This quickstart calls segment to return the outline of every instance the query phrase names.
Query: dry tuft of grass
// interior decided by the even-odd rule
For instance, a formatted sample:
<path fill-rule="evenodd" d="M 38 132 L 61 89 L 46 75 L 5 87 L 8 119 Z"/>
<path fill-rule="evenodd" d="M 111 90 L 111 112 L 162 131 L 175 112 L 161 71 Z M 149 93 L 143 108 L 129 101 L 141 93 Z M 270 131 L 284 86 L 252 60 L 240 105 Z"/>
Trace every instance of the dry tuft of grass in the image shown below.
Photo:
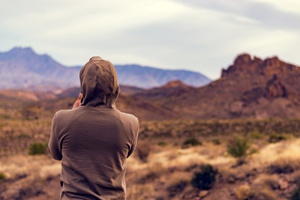
<path fill-rule="evenodd" d="M 238 200 L 245 200 L 249 199 L 249 198 L 251 194 L 251 189 L 249 185 L 250 184 L 245 183 L 247 184 L 244 184 L 240 186 L 235 190 L 235 194 Z"/>
<path fill-rule="evenodd" d="M 258 199 L 256 200 L 263 199 L 270 199 L 275 200 L 279 199 L 277 194 L 275 193 L 273 188 L 276 184 L 278 177 L 275 175 L 270 176 L 265 174 L 261 174 L 263 175 L 258 176 L 253 182 L 251 187 L 253 192 L 253 199 Z"/>

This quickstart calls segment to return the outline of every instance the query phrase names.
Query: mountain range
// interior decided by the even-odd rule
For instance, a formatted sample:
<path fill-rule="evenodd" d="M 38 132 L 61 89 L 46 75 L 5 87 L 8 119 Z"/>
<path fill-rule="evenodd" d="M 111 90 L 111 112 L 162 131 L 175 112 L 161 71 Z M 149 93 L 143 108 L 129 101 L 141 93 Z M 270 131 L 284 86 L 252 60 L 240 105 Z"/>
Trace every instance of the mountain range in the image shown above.
<path fill-rule="evenodd" d="M 127 112 L 132 113 L 142 120 L 190 119 L 223 119 L 246 118 L 256 119 L 275 118 L 300 118 L 300 67 L 282 61 L 277 57 L 268 58 L 264 60 L 247 54 L 240 54 L 228 68 L 223 70 L 220 78 L 202 87 L 193 87 L 186 84 L 181 81 L 172 81 L 162 86 L 149 89 L 143 89 L 126 86 L 121 86 L 121 93 L 117 102 L 117 107 L 121 110 Z M 71 106 L 70 102 L 70 98 L 75 98 L 80 91 L 79 87 L 66 90 L 56 97 L 58 104 L 56 105 L 56 101 L 50 101 L 48 106 L 56 110 L 63 107 L 67 108 Z M 48 107 L 46 102 L 45 107 Z"/>
<path fill-rule="evenodd" d="M 78 76 L 81 66 L 67 67 L 54 60 L 48 54 L 40 55 L 35 53 L 33 49 L 29 47 L 24 48 L 20 47 L 16 47 L 7 52 L 0 53 L 0 75 L 1 83 L 0 88 L 5 89 L 11 88 L 26 89 L 44 91 L 51 91 L 59 89 L 64 89 L 79 86 Z M 201 73 L 184 70 L 167 70 L 137 65 L 115 65 L 118 74 L 120 85 L 137 86 L 141 88 L 149 88 L 161 86 L 172 80 L 180 80 L 189 85 L 199 87 L 207 84 L 212 81 Z"/>
<path fill-rule="evenodd" d="M 180 80 L 175 80 L 168 82 L 163 85 L 150 88 L 143 88 L 121 85 L 121 93 L 117 102 L 117 106 L 120 110 L 134 114 L 141 120 L 191 119 L 222 119 L 245 118 L 259 119 L 272 118 L 300 118 L 300 67 L 283 61 L 276 57 L 272 57 L 264 59 L 244 53 L 237 56 L 227 68 L 222 70 L 221 77 L 200 87 L 187 84 Z M 48 110 L 55 111 L 64 108 L 69 108 L 80 91 L 79 85 L 74 84 L 74 87 L 70 87 L 58 93 L 52 92 L 26 92 L 18 90 L 0 90 L 0 99 L 6 99 L 8 103 L 12 99 L 21 98 L 36 102 L 39 107 Z M 46 66 L 42 71 L 37 64 L 31 69 L 37 74 L 44 74 L 45 77 L 49 77 L 49 86 L 51 79 L 56 81 L 54 71 L 61 76 L 70 77 L 71 71 L 64 74 L 65 67 L 60 65 L 54 65 L 47 55 L 37 56 L 44 61 L 46 57 L 53 68 L 49 69 Z M 19 65 L 12 65 L 10 69 L 21 71 L 21 61 Z M 6 69 L 6 78 L 2 73 L 3 79 L 10 77 L 11 71 Z M 28 58 L 28 62 L 37 63 L 39 60 L 32 60 Z M 27 49 L 24 53 L 30 53 L 31 49 Z M 74 66 L 74 74 L 79 75 Z M 13 57 L 17 62 L 19 57 Z M 1 67 L 1 73 L 5 70 Z"/>

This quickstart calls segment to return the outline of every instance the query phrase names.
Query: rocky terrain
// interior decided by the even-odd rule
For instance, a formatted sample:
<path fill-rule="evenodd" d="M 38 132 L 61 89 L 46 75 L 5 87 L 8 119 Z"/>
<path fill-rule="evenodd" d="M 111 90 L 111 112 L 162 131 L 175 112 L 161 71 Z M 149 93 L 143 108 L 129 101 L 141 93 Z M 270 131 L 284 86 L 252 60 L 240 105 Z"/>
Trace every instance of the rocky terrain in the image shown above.
<path fill-rule="evenodd" d="M 216 80 L 205 86 L 196 88 L 192 88 L 183 90 L 180 86 L 177 94 L 161 96 L 161 94 L 168 94 L 163 87 L 145 91 L 140 94 L 135 94 L 134 97 L 147 97 L 148 93 L 151 97 L 151 102 L 157 105 L 170 110 L 183 118 L 199 119 L 200 118 L 206 119 L 211 118 L 222 119 L 239 118 L 254 118 L 258 119 L 271 117 L 288 118 L 296 118 L 300 117 L 300 87 L 299 83 L 300 79 L 300 67 L 282 61 L 275 57 L 263 60 L 256 57 L 252 58 L 249 54 L 243 54 L 238 56 L 228 68 L 223 70 L 221 78 Z M 159 89 L 163 93 L 158 93 Z"/>

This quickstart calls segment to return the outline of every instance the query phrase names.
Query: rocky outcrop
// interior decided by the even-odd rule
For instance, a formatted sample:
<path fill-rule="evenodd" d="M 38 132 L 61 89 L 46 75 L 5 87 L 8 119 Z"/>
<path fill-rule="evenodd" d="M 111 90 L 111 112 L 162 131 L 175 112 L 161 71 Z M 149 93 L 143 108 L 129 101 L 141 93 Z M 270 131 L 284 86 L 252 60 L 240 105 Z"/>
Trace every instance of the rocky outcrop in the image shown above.
<path fill-rule="evenodd" d="M 293 73 L 300 73 L 300 68 L 294 65 L 286 63 L 282 61 L 277 57 L 268 58 L 264 60 L 261 59 L 257 57 L 250 58 L 252 57 L 248 54 L 241 54 L 235 59 L 233 65 L 229 66 L 228 69 L 223 69 L 222 72 L 221 77 L 236 76 L 259 75 L 263 75 L 271 77 L 275 75 L 278 77 L 284 77 L 288 76 Z"/>
<path fill-rule="evenodd" d="M 199 88 L 195 91 L 186 93 L 175 98 L 167 98 L 165 105 L 170 109 L 174 109 L 179 112 L 185 113 L 185 116 L 192 118 L 259 118 L 259 119 L 272 117 L 279 118 L 300 118 L 300 67 L 285 62 L 281 60 L 276 56 L 271 58 L 263 59 L 246 54 L 240 54 L 227 69 L 223 69 L 221 78 L 213 82 L 206 86 Z"/>
<path fill-rule="evenodd" d="M 281 82 L 281 81 L 276 74 L 274 74 L 272 79 L 271 80 L 267 82 L 266 89 L 266 98 L 270 99 L 282 97 L 280 98 L 287 98 L 288 96 L 288 92 L 286 88 Z"/>

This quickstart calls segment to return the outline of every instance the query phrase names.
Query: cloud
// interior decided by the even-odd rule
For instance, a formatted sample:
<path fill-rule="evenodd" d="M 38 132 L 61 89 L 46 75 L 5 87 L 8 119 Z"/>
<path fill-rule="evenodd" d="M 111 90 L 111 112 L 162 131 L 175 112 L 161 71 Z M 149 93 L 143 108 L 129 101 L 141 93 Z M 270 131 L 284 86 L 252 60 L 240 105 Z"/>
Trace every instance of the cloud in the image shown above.
<path fill-rule="evenodd" d="M 263 26 L 273 28 L 277 28 L 300 29 L 300 14 L 292 12 L 282 9 L 280 9 L 269 2 L 261 1 L 251 1 L 243 0 L 245 1 L 233 0 L 224 1 L 220 0 L 212 0 L 208 1 L 204 0 L 184 0 L 186 1 L 177 0 L 177 2 L 193 7 L 197 7 L 200 9 L 206 8 L 211 10 L 240 18 L 246 18 L 250 21 L 255 21 L 259 23 Z M 299 2 L 297 6 L 300 6 Z"/>
<path fill-rule="evenodd" d="M 118 0 L 91 0 L 87 1 L 77 0 L 70 1 L 66 0 L 27 0 L 26 4 L 16 0 L 0 1 L 1 8 L 0 21 L 1 51 L 10 49 L 15 46 L 31 46 L 39 53 L 47 53 L 64 65 L 81 65 L 94 55 L 99 55 L 117 64 L 134 63 L 164 68 L 183 68 L 200 72 L 212 78 L 218 78 L 222 68 L 228 67 L 238 53 L 247 52 L 262 57 L 276 54 L 296 63 L 300 63 L 299 57 L 295 50 L 299 45 L 300 21 L 298 12 L 294 10 L 295 4 L 284 8 L 282 3 L 274 3 L 270 0 L 241 1 L 233 0 L 224 1 L 218 0 L 162 0 L 158 1 L 146 0 L 137 1 L 133 0 L 122 1 Z"/>

